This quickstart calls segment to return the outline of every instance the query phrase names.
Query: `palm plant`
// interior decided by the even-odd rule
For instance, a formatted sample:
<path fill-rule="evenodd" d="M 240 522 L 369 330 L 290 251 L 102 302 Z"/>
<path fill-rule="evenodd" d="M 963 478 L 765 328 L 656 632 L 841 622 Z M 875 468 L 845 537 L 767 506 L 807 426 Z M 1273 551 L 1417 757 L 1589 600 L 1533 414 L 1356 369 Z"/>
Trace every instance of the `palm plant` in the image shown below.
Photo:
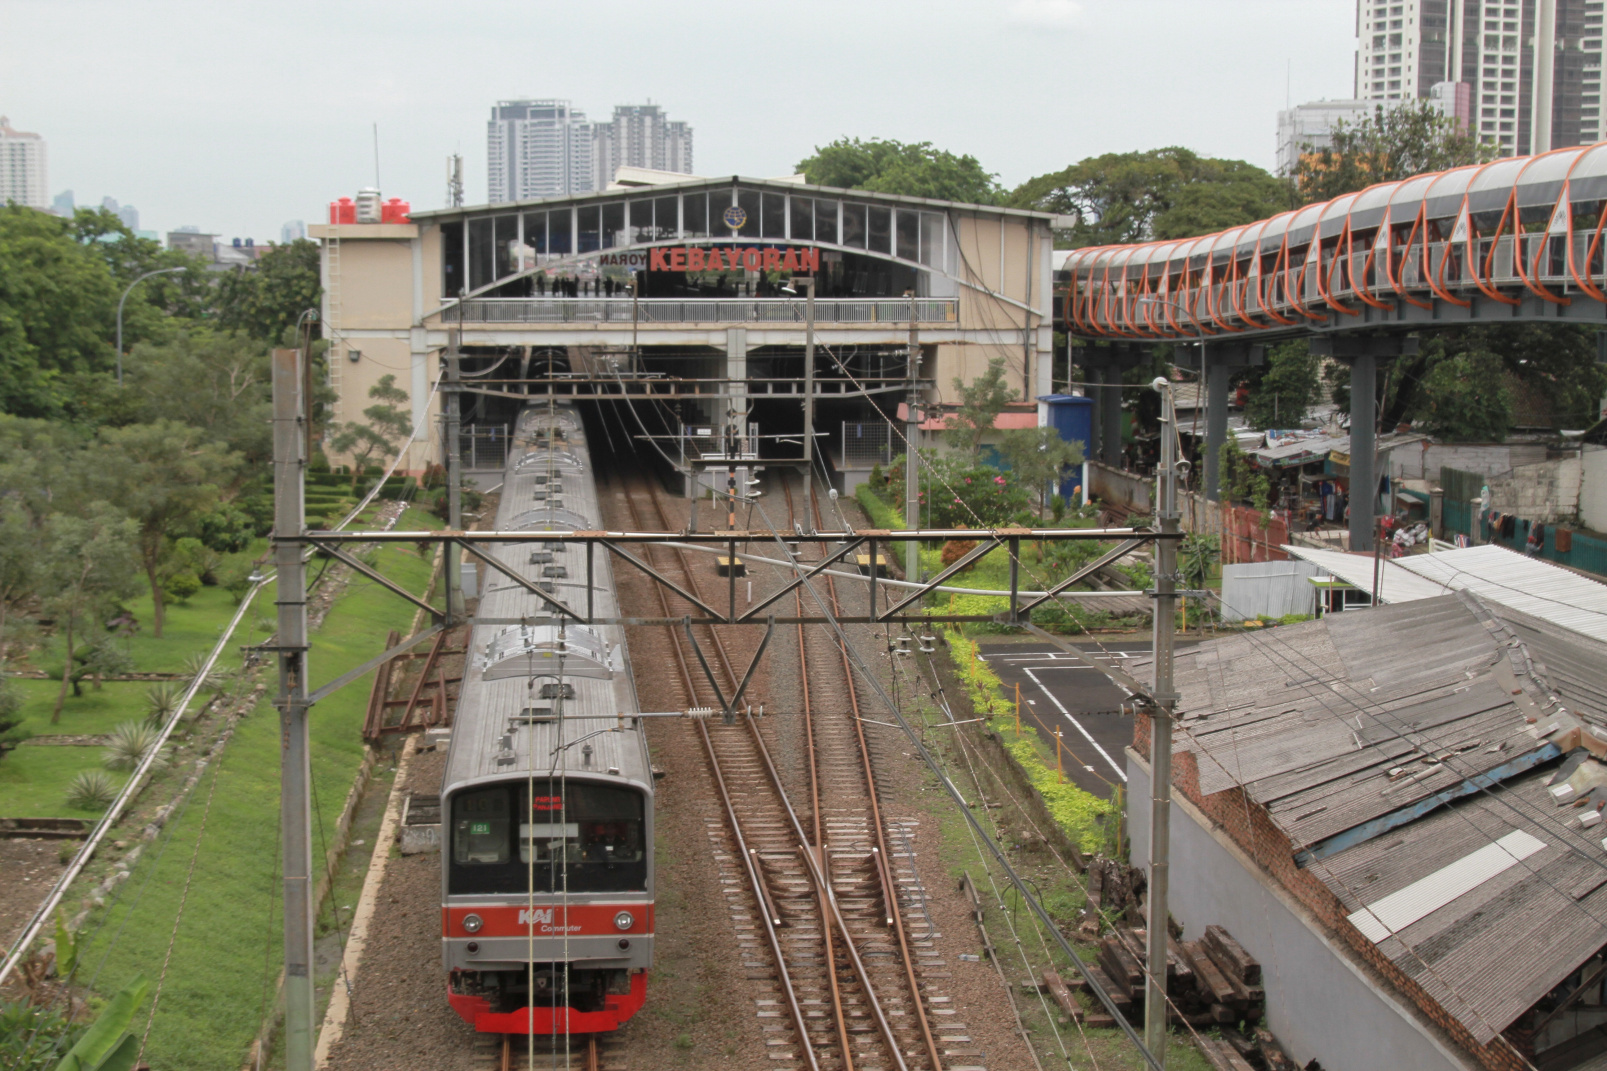
<path fill-rule="evenodd" d="M 183 697 L 184 689 L 175 682 L 163 682 L 152 686 L 146 693 L 148 703 L 146 721 L 153 725 L 160 725 L 165 723 L 177 708 Z"/>
<path fill-rule="evenodd" d="M 111 777 L 103 771 L 90 769 L 79 773 L 68 786 L 67 804 L 76 809 L 92 811 L 104 810 L 112 802 L 116 795 L 116 786 Z"/>
<path fill-rule="evenodd" d="M 102 763 L 110 770 L 134 769 L 156 747 L 160 738 L 160 730 L 148 722 L 126 722 L 116 727 L 109 736 Z M 152 766 L 158 769 L 166 763 L 165 755 L 159 752 Z"/>

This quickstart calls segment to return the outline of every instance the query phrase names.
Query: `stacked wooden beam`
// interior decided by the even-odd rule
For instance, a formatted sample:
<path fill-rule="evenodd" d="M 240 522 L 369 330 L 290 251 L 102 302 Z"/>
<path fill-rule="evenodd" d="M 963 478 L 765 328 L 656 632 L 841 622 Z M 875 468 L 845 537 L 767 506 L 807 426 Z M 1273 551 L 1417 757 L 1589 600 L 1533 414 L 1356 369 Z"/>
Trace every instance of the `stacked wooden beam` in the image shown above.
<path fill-rule="evenodd" d="M 1165 985 L 1172 1006 L 1169 1019 L 1199 1028 L 1258 1022 L 1264 1013 L 1265 1001 L 1260 965 L 1223 927 L 1211 926 L 1197 942 L 1169 938 Z M 1124 928 L 1098 942 L 1095 961 L 1084 968 L 1112 998 L 1119 1012 L 1132 1023 L 1142 1022 L 1146 990 L 1143 964 L 1146 935 L 1142 928 Z M 1047 971 L 1044 984 L 1052 994 L 1058 987 L 1077 987 L 1082 983 L 1063 981 L 1058 974 L 1052 981 Z M 1097 1008 L 1089 1024 L 1103 1025 L 1092 1020 L 1104 1016 L 1103 1008 Z"/>

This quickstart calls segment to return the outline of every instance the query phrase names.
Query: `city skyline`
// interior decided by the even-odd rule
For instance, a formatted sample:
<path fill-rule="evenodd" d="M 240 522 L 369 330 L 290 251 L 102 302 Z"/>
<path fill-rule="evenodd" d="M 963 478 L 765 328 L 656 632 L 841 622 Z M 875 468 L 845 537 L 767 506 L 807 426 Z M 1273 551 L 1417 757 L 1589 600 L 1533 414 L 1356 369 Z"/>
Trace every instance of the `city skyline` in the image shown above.
<path fill-rule="evenodd" d="M 866 5 L 826 0 L 809 20 L 724 0 L 703 4 L 696 20 L 649 3 L 625 1 L 612 17 L 638 31 L 600 50 L 578 44 L 596 36 L 595 15 L 564 7 L 545 8 L 533 23 L 523 5 L 491 0 L 467 20 L 421 0 L 323 7 L 297 0 L 270 7 L 222 8 L 180 0 L 152 0 L 137 27 L 122 25 L 108 2 L 84 0 L 69 21 L 45 0 L 12 0 L 0 44 L 0 111 L 50 141 L 51 192 L 109 193 L 140 207 L 143 226 L 163 233 L 190 222 L 220 234 L 275 238 L 285 219 L 321 220 L 328 202 L 376 183 L 374 127 L 379 133 L 378 186 L 424 210 L 445 203 L 445 158 L 463 155 L 467 200 L 478 203 L 486 190 L 485 125 L 489 104 L 532 89 L 600 107 L 652 99 L 696 126 L 695 170 L 704 174 L 786 175 L 817 147 L 840 137 L 891 138 L 973 155 L 1008 188 L 1087 157 L 1175 145 L 1272 169 L 1274 147 L 1268 132 L 1285 103 L 1350 93 L 1355 49 L 1355 0 L 1300 0 L 1297 33 L 1291 33 L 1291 0 L 1238 0 L 1229 6 L 1158 0 L 1111 6 L 1062 0 Z M 326 37 L 364 42 L 336 63 L 254 62 L 251 81 L 220 81 L 198 97 L 191 72 L 150 60 L 156 46 L 215 56 L 234 55 L 245 41 L 250 57 L 301 56 L 315 24 Z M 787 83 L 772 94 L 735 91 L 757 72 L 756 61 L 716 71 L 696 58 L 709 41 L 699 26 L 726 26 L 734 40 L 787 42 Z M 542 55 L 540 80 L 472 56 Z M 1152 64 L 1171 70 L 1166 79 L 1136 79 L 1126 56 L 1140 40 Z M 885 41 L 924 56 L 915 72 L 887 62 Z M 453 61 L 464 56 L 447 85 L 416 74 Z M 51 59 L 69 49 L 80 59 L 77 74 Z M 1231 79 L 1218 76 L 1224 55 L 1237 56 Z M 1210 92 L 1176 92 L 1183 84 L 1210 86 Z"/>

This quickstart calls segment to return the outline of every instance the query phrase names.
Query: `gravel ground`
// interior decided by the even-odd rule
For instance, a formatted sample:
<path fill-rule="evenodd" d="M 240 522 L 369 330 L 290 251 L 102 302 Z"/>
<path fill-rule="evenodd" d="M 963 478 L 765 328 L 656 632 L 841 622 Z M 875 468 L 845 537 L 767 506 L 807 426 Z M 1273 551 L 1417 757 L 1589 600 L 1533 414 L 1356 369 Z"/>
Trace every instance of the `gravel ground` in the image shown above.
<path fill-rule="evenodd" d="M 0 893 L 0 947 L 8 947 L 19 937 L 27 923 L 66 867 L 58 860 L 62 844 L 68 844 L 75 850 L 79 842 L 70 841 L 22 839 L 0 840 Z"/>

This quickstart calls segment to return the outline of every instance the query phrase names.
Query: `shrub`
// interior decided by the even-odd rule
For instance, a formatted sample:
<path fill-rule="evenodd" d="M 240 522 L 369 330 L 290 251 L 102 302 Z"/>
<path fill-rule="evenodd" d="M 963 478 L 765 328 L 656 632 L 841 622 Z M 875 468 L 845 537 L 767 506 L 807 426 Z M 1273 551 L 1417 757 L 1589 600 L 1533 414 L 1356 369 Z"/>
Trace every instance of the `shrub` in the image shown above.
<path fill-rule="evenodd" d="M 949 540 L 943 544 L 941 555 L 942 564 L 946 567 L 952 565 L 966 554 L 975 549 L 978 544 L 976 540 Z"/>
<path fill-rule="evenodd" d="M 103 758 L 104 765 L 111 770 L 133 770 L 157 744 L 160 737 L 160 729 L 147 721 L 121 723 L 111 732 Z M 158 768 L 166 763 L 165 755 L 158 754 L 153 766 Z"/>
<path fill-rule="evenodd" d="M 178 603 L 183 603 L 200 591 L 203 583 L 196 574 L 188 572 L 181 572 L 171 576 L 163 583 L 162 588 L 164 592 L 169 598 Z"/>
<path fill-rule="evenodd" d="M 77 809 L 94 811 L 103 810 L 115 799 L 117 790 L 112 778 L 103 771 L 90 769 L 80 772 L 69 785 L 67 797 L 68 805 Z"/>
<path fill-rule="evenodd" d="M 184 689 L 178 682 L 162 682 L 151 687 L 146 691 L 147 705 L 146 721 L 153 725 L 161 725 L 173 714 L 183 696 Z"/>

